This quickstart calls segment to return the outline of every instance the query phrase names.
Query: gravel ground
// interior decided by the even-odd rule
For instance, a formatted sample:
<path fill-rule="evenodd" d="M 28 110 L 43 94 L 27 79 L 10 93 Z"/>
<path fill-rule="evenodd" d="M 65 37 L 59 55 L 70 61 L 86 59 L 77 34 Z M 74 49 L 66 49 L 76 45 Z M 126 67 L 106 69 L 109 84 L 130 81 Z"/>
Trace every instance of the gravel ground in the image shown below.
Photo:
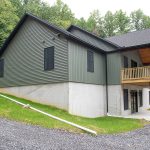
<path fill-rule="evenodd" d="M 28 125 L 25 125 L 25 124 L 12 121 L 9 121 L 5 119 L 0 119 L 0 150 L 136 150 L 150 150 L 150 126 L 147 126 L 142 129 L 141 129 L 126 133 L 114 135 L 100 135 L 96 137 L 86 134 L 76 134 L 54 129 L 47 129 L 40 127 Z"/>

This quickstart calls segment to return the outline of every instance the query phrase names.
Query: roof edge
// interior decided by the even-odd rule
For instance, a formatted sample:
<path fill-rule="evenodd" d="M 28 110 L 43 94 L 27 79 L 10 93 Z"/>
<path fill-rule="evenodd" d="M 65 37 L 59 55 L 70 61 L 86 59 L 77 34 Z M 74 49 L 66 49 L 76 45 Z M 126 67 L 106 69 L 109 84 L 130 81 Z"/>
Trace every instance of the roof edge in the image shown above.
<path fill-rule="evenodd" d="M 126 47 L 122 47 L 113 51 L 106 52 L 109 53 L 122 52 L 132 50 L 137 50 L 143 48 L 150 48 L 150 43 L 145 44 L 139 45 L 138 45 Z"/>
<path fill-rule="evenodd" d="M 4 43 L 0 49 L 0 56 L 1 56 L 7 47 L 8 45 L 14 37 L 18 31 L 21 27 L 22 25 L 25 21 L 27 17 L 30 17 L 35 20 L 39 22 L 40 23 L 41 23 L 49 28 L 50 28 L 55 31 L 59 32 L 63 34 L 70 39 L 75 40 L 78 42 L 79 42 L 89 47 L 91 47 L 97 50 L 102 53 L 106 53 L 106 51 L 97 47 L 96 46 L 85 41 L 72 34 L 68 31 L 60 28 L 56 26 L 51 24 L 47 21 L 41 19 L 31 14 L 27 13 L 25 13 L 18 23 L 14 29 L 10 34 L 7 39 L 6 39 Z"/>
<path fill-rule="evenodd" d="M 122 47 L 118 45 L 117 44 L 110 41 L 106 39 L 99 37 L 96 35 L 86 30 L 81 28 L 78 26 L 74 25 L 70 25 L 67 29 L 67 31 L 69 31 L 70 32 L 72 28 L 75 28 L 81 31 L 83 31 L 83 32 L 88 34 L 98 39 L 103 41 L 104 42 L 109 44 L 117 48 L 118 48 Z"/>

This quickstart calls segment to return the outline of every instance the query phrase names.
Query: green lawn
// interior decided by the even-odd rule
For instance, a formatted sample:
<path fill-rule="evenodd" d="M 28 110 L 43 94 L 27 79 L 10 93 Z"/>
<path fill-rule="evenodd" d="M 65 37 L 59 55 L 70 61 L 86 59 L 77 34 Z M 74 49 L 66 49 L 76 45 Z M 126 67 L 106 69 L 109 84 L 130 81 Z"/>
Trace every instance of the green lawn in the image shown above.
<path fill-rule="evenodd" d="M 149 122 L 147 122 L 143 120 L 129 119 L 122 118 L 108 117 L 102 117 L 91 119 L 82 117 L 74 116 L 69 114 L 65 111 L 54 107 L 44 105 L 36 103 L 20 98 L 8 95 L 5 94 L 5 95 L 15 99 L 26 104 L 29 104 L 34 107 L 61 118 L 78 124 L 89 128 L 103 134 L 108 133 L 117 133 L 124 132 L 132 130 L 143 127 L 143 126 Z M 61 122 L 50 118 L 49 117 L 39 113 L 31 110 L 27 108 L 23 108 L 19 105 L 4 98 L 0 97 L 0 117 L 2 118 L 6 118 L 22 122 L 29 124 L 42 126 L 48 128 L 55 128 L 64 129 L 73 132 L 84 132 L 76 128 Z"/>

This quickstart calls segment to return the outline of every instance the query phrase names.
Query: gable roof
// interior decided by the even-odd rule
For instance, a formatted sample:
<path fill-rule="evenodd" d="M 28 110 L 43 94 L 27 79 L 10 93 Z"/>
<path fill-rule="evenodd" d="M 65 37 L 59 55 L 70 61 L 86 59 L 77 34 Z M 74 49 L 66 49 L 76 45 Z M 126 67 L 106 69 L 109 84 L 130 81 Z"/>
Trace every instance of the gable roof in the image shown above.
<path fill-rule="evenodd" d="M 19 30 L 28 17 L 29 17 L 48 27 L 48 28 L 53 30 L 62 34 L 67 38 L 73 40 L 77 42 L 85 45 L 89 47 L 93 48 L 98 51 L 102 53 L 103 53 L 107 52 L 105 50 L 98 47 L 91 43 L 89 43 L 86 41 L 85 41 L 74 35 L 68 31 L 60 28 L 52 24 L 33 15 L 28 13 L 26 13 L 21 19 L 14 29 L 4 43 L 0 50 L 0 56 L 1 56 L 11 41 Z"/>
<path fill-rule="evenodd" d="M 108 40 L 100 37 L 88 31 L 83 29 L 78 26 L 74 25 L 70 25 L 67 29 L 67 31 L 71 32 L 72 29 L 76 29 L 81 31 L 89 35 L 90 36 L 95 38 L 103 42 L 115 47 L 115 48 L 119 48 L 120 46 L 119 45 Z"/>
<path fill-rule="evenodd" d="M 106 40 L 110 41 L 111 42 L 115 43 L 122 47 L 130 47 L 139 45 L 150 44 L 150 29 L 144 29 L 146 30 L 135 31 L 127 33 L 122 35 L 114 36 L 106 38 Z"/>

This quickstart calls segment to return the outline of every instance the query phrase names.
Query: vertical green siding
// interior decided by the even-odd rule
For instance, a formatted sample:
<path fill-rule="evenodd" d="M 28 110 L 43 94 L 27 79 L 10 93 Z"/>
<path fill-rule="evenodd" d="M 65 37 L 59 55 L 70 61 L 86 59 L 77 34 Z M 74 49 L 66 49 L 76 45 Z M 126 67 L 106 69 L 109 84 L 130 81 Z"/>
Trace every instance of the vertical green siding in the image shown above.
<path fill-rule="evenodd" d="M 120 53 L 109 53 L 111 54 L 107 54 L 107 73 L 108 81 L 108 85 L 118 85 L 120 84 L 121 70 L 121 57 Z"/>
<path fill-rule="evenodd" d="M 133 60 L 137 62 L 138 66 L 142 66 L 142 62 L 140 58 L 138 50 L 132 50 L 130 51 L 126 51 L 121 53 L 122 59 L 122 68 L 123 66 L 123 56 L 126 56 L 128 59 L 128 66 L 131 67 L 131 60 Z"/>
<path fill-rule="evenodd" d="M 105 56 L 101 54 L 94 52 L 94 72 L 87 72 L 87 49 L 89 49 L 79 44 L 69 41 L 68 41 L 69 59 L 69 81 L 77 82 L 88 83 L 97 84 L 101 84 L 101 85 L 105 84 L 106 79 L 105 62 Z"/>
<path fill-rule="evenodd" d="M 2 57 L 4 58 L 4 77 L 0 79 L 0 87 L 26 85 L 38 84 L 49 83 L 61 82 L 68 81 L 68 47 L 67 40 L 64 38 L 58 38 L 55 33 L 49 30 L 48 28 L 41 24 L 33 20 L 28 18 L 24 24 L 16 35 L 11 42 L 5 51 L 5 52 Z M 55 50 L 54 54 L 55 58 L 55 66 L 54 70 L 48 71 L 44 71 L 44 48 L 49 47 L 51 46 L 55 46 Z M 51 39 L 55 36 L 55 40 Z"/>
<path fill-rule="evenodd" d="M 91 43 L 96 46 L 100 48 L 100 49 L 104 49 L 106 51 L 110 51 L 115 49 L 116 47 L 99 39 L 95 37 L 84 32 L 77 29 L 72 29 L 70 32 L 82 39 L 88 42 L 89 43 Z"/>

